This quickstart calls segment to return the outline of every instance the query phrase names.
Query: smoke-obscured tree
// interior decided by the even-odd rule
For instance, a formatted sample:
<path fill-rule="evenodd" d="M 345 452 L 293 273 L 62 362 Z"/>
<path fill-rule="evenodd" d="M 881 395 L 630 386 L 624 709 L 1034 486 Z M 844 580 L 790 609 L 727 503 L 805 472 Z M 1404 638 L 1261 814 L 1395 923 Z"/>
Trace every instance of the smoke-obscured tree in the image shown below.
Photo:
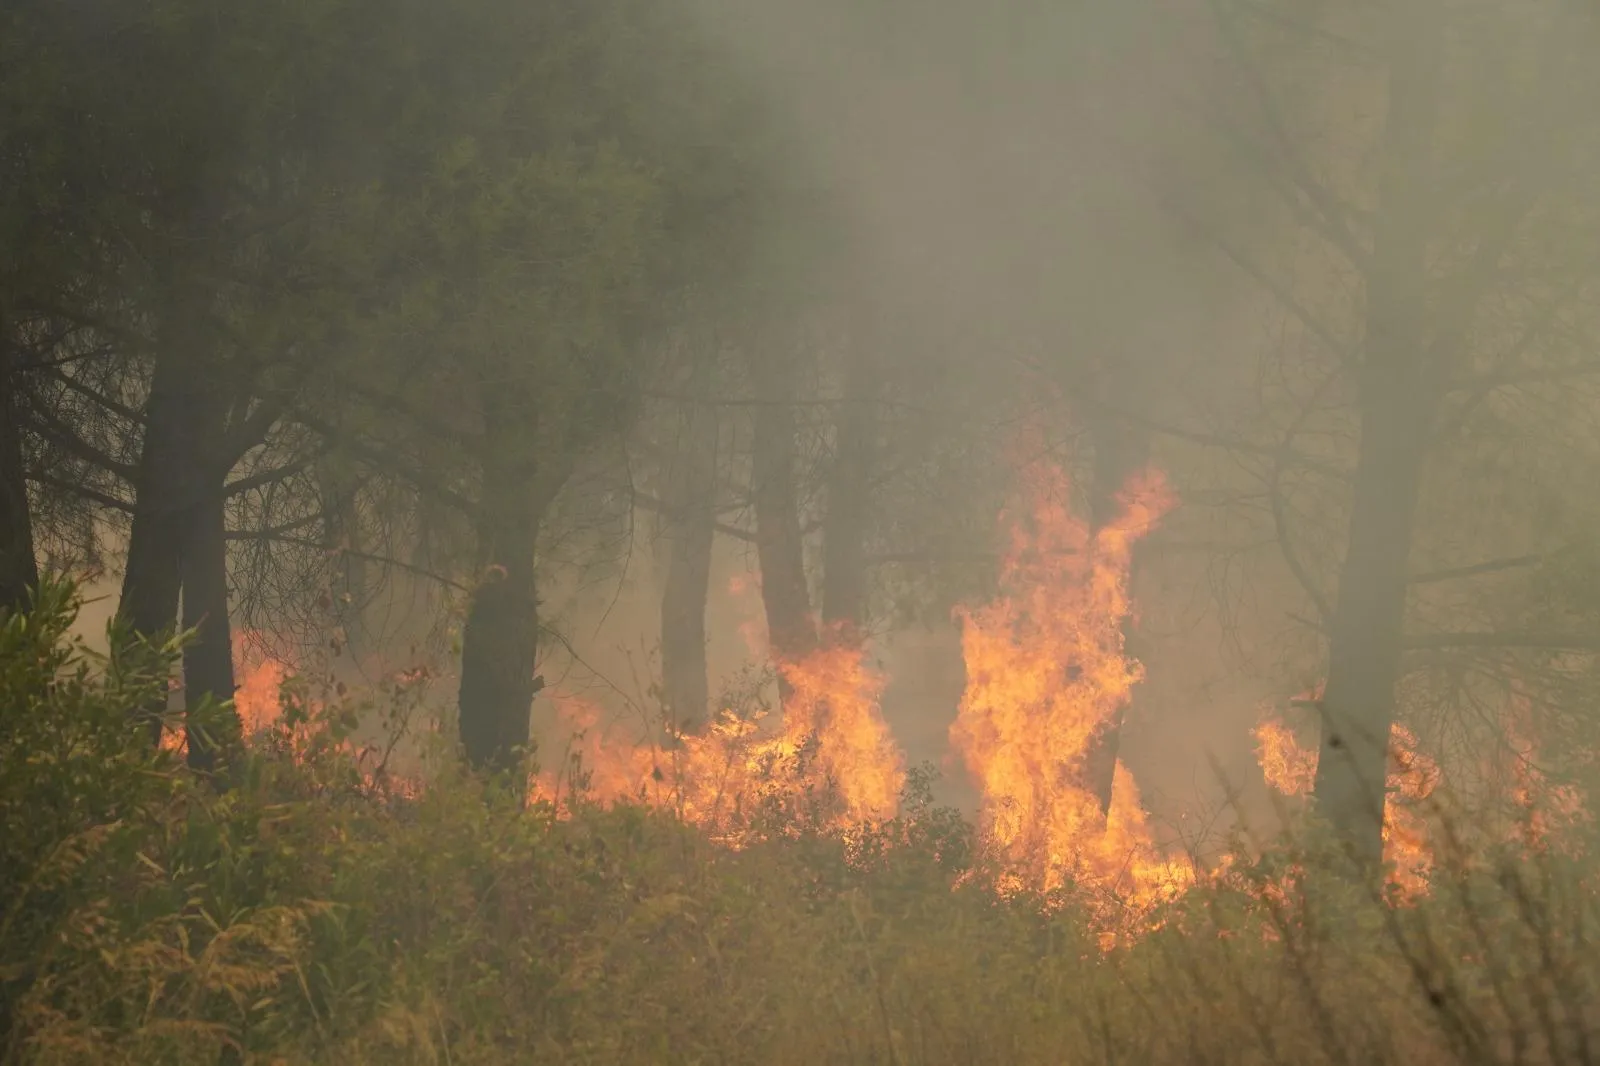
<path fill-rule="evenodd" d="M 1594 372 L 1586 302 L 1600 276 L 1593 253 L 1597 128 L 1591 107 L 1594 16 L 1558 0 L 1506 9 L 1418 0 L 1367 10 L 1291 4 L 1245 5 L 1220 0 L 1211 5 L 1224 78 L 1209 92 L 1209 118 L 1236 166 L 1235 179 L 1256 208 L 1224 224 L 1191 189 L 1171 195 L 1181 214 L 1256 285 L 1281 332 L 1257 382 L 1278 430 L 1234 450 L 1259 470 L 1283 559 L 1303 589 L 1328 644 L 1317 804 L 1365 872 L 1379 868 L 1388 740 L 1408 675 L 1438 649 L 1527 646 L 1515 617 L 1502 613 L 1481 632 L 1454 631 L 1463 615 L 1436 609 L 1484 574 L 1501 572 L 1493 553 L 1512 541 L 1540 552 L 1556 546 L 1557 527 L 1528 528 L 1513 511 L 1482 507 L 1482 475 L 1464 477 L 1462 427 L 1492 408 L 1506 413 L 1527 442 L 1562 435 L 1561 424 L 1513 414 L 1537 382 L 1577 383 Z M 1513 459 L 1503 436 L 1496 483 L 1508 489 L 1537 470 Z M 1583 634 L 1545 634 L 1547 650 L 1593 645 Z"/>
<path fill-rule="evenodd" d="M 443 566 L 471 573 L 461 640 L 460 729 L 468 758 L 478 766 L 503 767 L 527 741 L 541 637 L 537 559 L 552 522 L 590 492 L 633 423 L 687 289 L 702 282 L 709 234 L 718 234 L 720 254 L 736 264 L 746 192 L 762 171 L 738 140 L 744 91 L 673 13 L 618 2 L 562 11 L 517 9 L 486 3 L 451 15 L 435 37 L 434 67 L 473 72 L 435 119 L 453 134 L 417 173 L 371 191 L 366 218 L 394 271 L 382 310 L 359 338 L 338 392 L 303 404 L 296 417 L 371 469 L 410 483 L 418 497 L 459 516 L 458 541 Z"/>

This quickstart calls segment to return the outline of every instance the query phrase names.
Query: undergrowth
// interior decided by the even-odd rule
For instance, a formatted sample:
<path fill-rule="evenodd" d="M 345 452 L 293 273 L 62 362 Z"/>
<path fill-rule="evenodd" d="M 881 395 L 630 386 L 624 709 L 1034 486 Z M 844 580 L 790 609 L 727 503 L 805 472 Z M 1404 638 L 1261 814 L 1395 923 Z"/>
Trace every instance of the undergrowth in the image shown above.
<path fill-rule="evenodd" d="M 800 824 L 733 852 L 664 815 L 639 808 L 528 808 L 513 790 L 471 779 L 442 761 L 424 789 L 397 796 L 338 744 L 260 744 L 234 758 L 224 791 L 157 749 L 129 712 L 161 692 L 176 642 L 131 662 L 103 662 L 68 636 L 76 605 L 67 586 L 46 586 L 30 616 L 4 618 L 0 638 L 0 1060 L 7 1064 L 124 1063 L 625 1063 L 889 1064 L 1589 1062 L 1595 1053 L 1594 897 L 1573 861 L 1524 855 L 1439 873 L 1420 905 L 1394 909 L 1323 874 L 1312 843 L 1286 844 L 1195 888 L 1107 952 L 1076 899 L 1002 901 L 972 870 L 979 854 L 966 823 L 929 803 L 925 781 L 915 780 L 900 820 L 838 838 Z"/>

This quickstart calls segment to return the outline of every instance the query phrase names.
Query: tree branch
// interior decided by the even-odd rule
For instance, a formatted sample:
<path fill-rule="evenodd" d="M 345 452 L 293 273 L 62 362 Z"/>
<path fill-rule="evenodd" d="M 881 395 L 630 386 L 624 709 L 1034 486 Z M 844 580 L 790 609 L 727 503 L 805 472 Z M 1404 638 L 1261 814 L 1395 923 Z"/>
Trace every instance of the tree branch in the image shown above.
<path fill-rule="evenodd" d="M 315 416 L 302 412 L 296 412 L 291 419 L 331 441 L 354 456 L 407 481 L 419 490 L 475 519 L 478 509 L 477 503 L 422 471 L 397 463 L 394 455 L 360 440 L 347 432 Z"/>
<path fill-rule="evenodd" d="M 85 441 L 70 427 L 44 405 L 39 405 L 32 408 L 30 412 L 35 418 L 43 422 L 47 428 L 42 431 L 42 435 L 73 456 L 120 478 L 131 485 L 137 480 L 137 470 L 134 465 L 122 462 Z"/>
<path fill-rule="evenodd" d="M 46 376 L 103 408 L 126 419 L 136 425 L 142 426 L 147 422 L 144 413 L 110 398 L 66 373 L 56 364 L 49 364 L 43 368 Z"/>
<path fill-rule="evenodd" d="M 134 504 L 78 482 L 71 482 L 43 472 L 25 472 L 25 478 L 38 484 L 46 485 L 77 496 L 110 509 L 131 515 L 134 513 Z"/>
<path fill-rule="evenodd" d="M 1443 632 L 1410 635 L 1403 639 L 1407 650 L 1430 650 L 1455 648 L 1518 649 L 1561 651 L 1600 651 L 1600 633 L 1527 632 L 1515 633 L 1485 632 Z"/>
<path fill-rule="evenodd" d="M 1537 565 L 1547 558 L 1540 553 L 1495 560 L 1464 566 L 1424 572 L 1412 576 L 1408 582 L 1413 585 L 1436 583 Z"/>
<path fill-rule="evenodd" d="M 313 454 L 286 465 L 246 476 L 227 483 L 224 487 L 224 495 L 231 497 L 280 481 L 308 469 L 328 452 L 326 442 Z"/>
<path fill-rule="evenodd" d="M 1222 0 L 1208 0 L 1225 41 L 1246 78 L 1266 125 L 1266 131 L 1281 158 L 1280 171 L 1320 218 L 1305 220 L 1345 255 L 1353 266 L 1365 273 L 1369 255 L 1350 228 L 1349 221 L 1354 212 L 1313 176 L 1300 155 L 1257 64 L 1252 61 Z M 1303 216 L 1307 211 L 1291 199 L 1291 203 Z"/>

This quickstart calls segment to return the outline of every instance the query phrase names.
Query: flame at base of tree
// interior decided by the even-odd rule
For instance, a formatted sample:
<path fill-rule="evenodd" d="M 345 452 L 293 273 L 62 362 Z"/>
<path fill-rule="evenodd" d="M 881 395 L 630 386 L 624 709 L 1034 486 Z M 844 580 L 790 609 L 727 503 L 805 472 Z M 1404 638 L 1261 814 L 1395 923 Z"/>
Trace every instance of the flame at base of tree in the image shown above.
<path fill-rule="evenodd" d="M 1161 477 L 1151 472 L 1134 478 L 1121 494 L 1122 514 L 1093 533 L 1071 510 L 1067 475 L 1053 462 L 1034 462 L 1024 470 L 1022 498 L 1001 517 L 1010 534 L 999 577 L 999 594 L 989 604 L 959 611 L 967 682 L 950 738 L 981 793 L 982 832 L 991 856 L 1001 869 L 1001 890 L 1051 893 L 1070 884 L 1092 890 L 1126 910 L 1140 912 L 1182 891 L 1194 878 L 1188 863 L 1167 860 L 1155 846 L 1135 783 L 1124 765 L 1115 766 L 1110 807 L 1105 814 L 1088 778 L 1091 754 L 1142 678 L 1141 666 L 1125 654 L 1123 624 L 1132 611 L 1128 582 L 1132 548 L 1172 505 Z"/>
<path fill-rule="evenodd" d="M 840 828 L 893 817 L 905 778 L 903 760 L 878 709 L 885 678 L 869 666 L 861 647 L 834 640 L 798 663 L 780 663 L 778 667 L 790 690 L 778 730 L 767 728 L 765 716 L 741 717 L 725 709 L 704 733 L 675 736 L 669 744 L 614 743 L 603 735 L 599 708 L 575 698 L 560 699 L 558 709 L 565 723 L 575 731 L 573 747 L 561 764 L 541 772 L 533 783 L 534 797 L 558 803 L 580 793 L 601 802 L 632 801 L 675 812 L 688 823 L 703 827 L 724 843 L 739 845 L 765 813 L 803 814 L 825 827 Z"/>
<path fill-rule="evenodd" d="M 1436 863 L 1423 808 L 1441 781 L 1438 763 L 1418 749 L 1416 734 L 1396 722 L 1391 729 L 1382 832 L 1391 895 L 1398 903 L 1414 902 L 1430 890 L 1429 877 Z M 1267 784 L 1280 794 L 1292 797 L 1309 796 L 1314 785 L 1320 752 L 1314 747 L 1302 746 L 1292 730 L 1278 716 L 1268 714 L 1252 730 L 1257 742 L 1257 759 Z"/>

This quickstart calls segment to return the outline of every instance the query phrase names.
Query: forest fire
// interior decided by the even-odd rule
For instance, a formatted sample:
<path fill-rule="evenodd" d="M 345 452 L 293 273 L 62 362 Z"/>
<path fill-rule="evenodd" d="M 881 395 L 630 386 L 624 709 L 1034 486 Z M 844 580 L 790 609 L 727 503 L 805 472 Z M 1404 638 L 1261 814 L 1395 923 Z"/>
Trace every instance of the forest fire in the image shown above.
<path fill-rule="evenodd" d="M 725 709 L 704 733 L 679 735 L 666 744 L 613 742 L 600 731 L 601 711 L 585 701 L 569 698 L 558 702 L 563 720 L 574 729 L 574 745 L 560 765 L 543 770 L 533 785 L 534 796 L 556 803 L 578 792 L 600 802 L 634 801 L 674 812 L 688 822 L 707 829 L 726 844 L 743 841 L 752 819 L 773 806 L 792 811 L 808 801 L 832 797 L 837 807 L 820 812 L 825 824 L 838 828 L 894 816 L 904 776 L 903 761 L 878 710 L 885 679 L 867 664 L 861 648 L 834 641 L 798 663 L 780 663 L 778 668 L 790 689 L 778 731 L 765 730 L 762 716 L 741 717 Z"/>
<path fill-rule="evenodd" d="M 1396 902 L 1412 903 L 1429 892 L 1429 876 L 1436 861 L 1429 841 L 1426 819 L 1421 808 L 1437 788 L 1441 775 L 1436 761 L 1419 750 L 1416 734 L 1396 722 L 1391 729 L 1390 760 L 1383 819 L 1384 858 L 1390 869 L 1390 891 Z M 1311 795 L 1320 754 L 1316 748 L 1301 745 L 1292 730 L 1278 716 L 1269 714 L 1252 731 L 1257 740 L 1257 759 L 1267 784 L 1280 794 L 1294 798 Z"/>
<path fill-rule="evenodd" d="M 1552 848 L 1569 848 L 1573 841 L 1561 839 L 1569 831 L 1589 818 L 1580 790 L 1571 783 L 1552 783 L 1540 763 L 1532 704 L 1524 693 L 1514 688 L 1508 705 L 1505 727 L 1510 759 L 1510 792 L 1515 814 L 1512 837 L 1526 851 L 1537 853 Z"/>
<path fill-rule="evenodd" d="M 1274 715 L 1262 719 L 1251 731 L 1257 743 L 1256 757 L 1266 782 L 1274 791 L 1287 796 L 1298 796 L 1308 794 L 1314 785 L 1318 754 L 1314 749 L 1302 748 L 1288 726 Z"/>
<path fill-rule="evenodd" d="M 284 681 L 293 674 L 286 664 L 257 650 L 244 632 L 236 631 L 234 635 L 234 658 L 236 665 L 236 686 L 234 700 L 244 735 L 250 737 L 276 725 L 282 717 L 282 688 Z"/>
<path fill-rule="evenodd" d="M 1154 845 L 1134 782 L 1124 766 L 1116 765 L 1108 809 L 1087 776 L 1096 742 L 1114 721 L 1143 674 L 1140 665 L 1125 654 L 1122 624 L 1132 609 L 1127 579 L 1132 547 L 1172 505 L 1162 479 L 1151 473 L 1135 480 L 1121 493 L 1122 515 L 1094 533 L 1070 508 L 1066 474 L 1052 463 L 1035 463 L 1027 470 L 1019 509 L 1003 516 L 1011 540 L 1002 562 L 999 596 L 988 604 L 960 612 L 968 684 L 949 736 L 981 791 L 983 831 L 1004 872 L 1002 887 L 1049 893 L 1070 883 L 1099 890 L 1136 913 L 1188 886 L 1194 875 L 1187 863 L 1168 861 Z"/>

